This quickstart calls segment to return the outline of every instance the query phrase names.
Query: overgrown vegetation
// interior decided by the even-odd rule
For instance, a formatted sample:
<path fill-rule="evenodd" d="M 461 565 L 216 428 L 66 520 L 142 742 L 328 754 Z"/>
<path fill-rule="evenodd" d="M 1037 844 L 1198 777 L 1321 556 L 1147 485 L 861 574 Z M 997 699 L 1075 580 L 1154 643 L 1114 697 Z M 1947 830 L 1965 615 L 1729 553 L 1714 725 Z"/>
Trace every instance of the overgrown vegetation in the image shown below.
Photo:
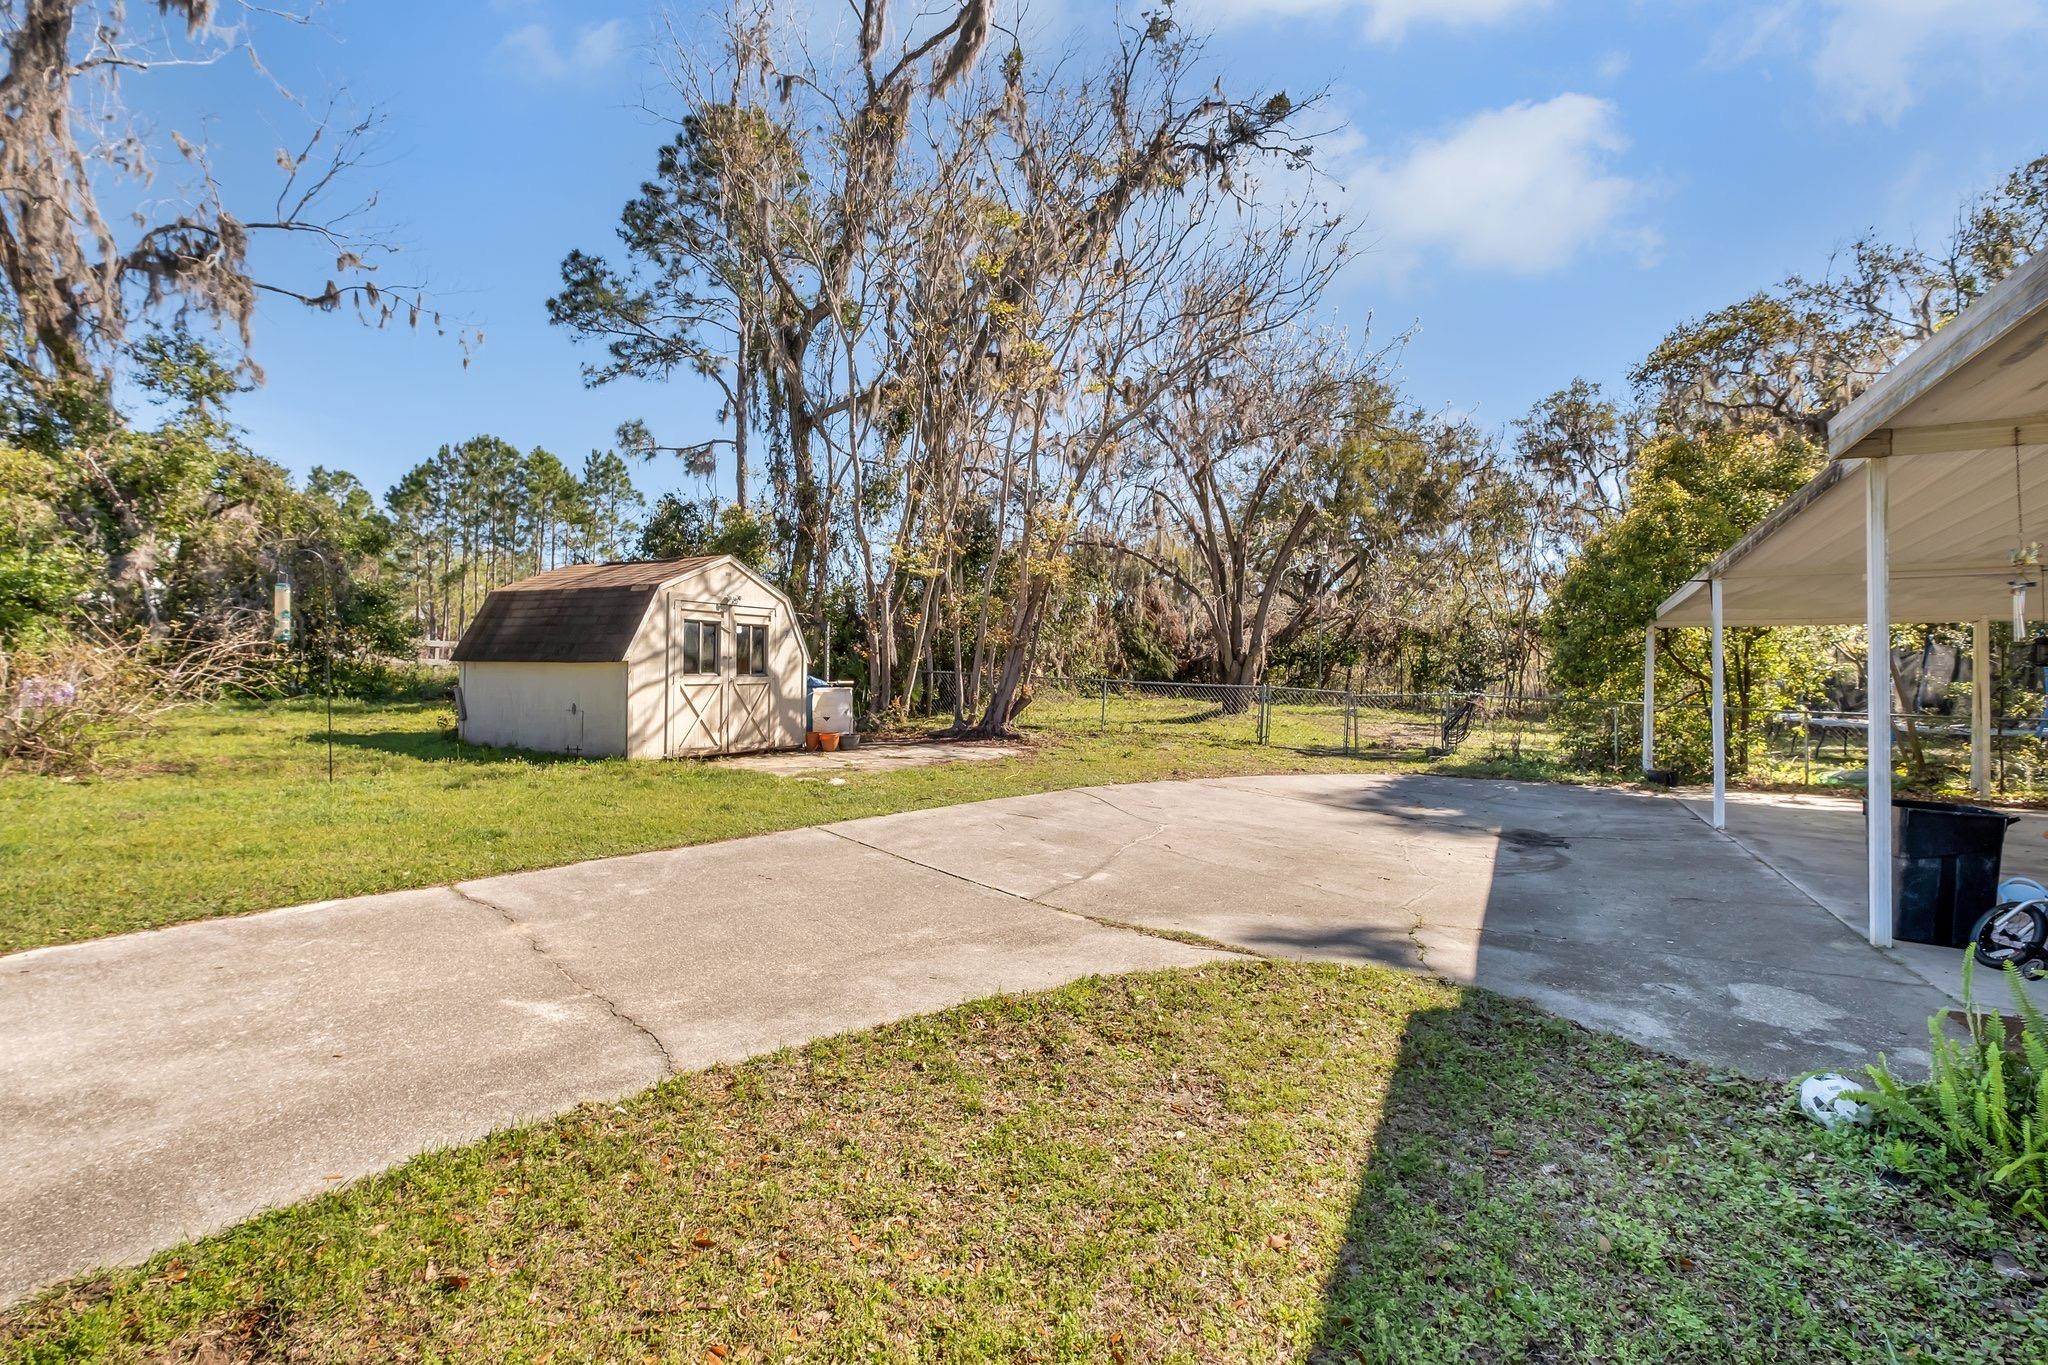
<path fill-rule="evenodd" d="M 11 656 L 0 654 L 0 774 L 18 768 L 47 773 L 95 771 L 101 752 L 118 745 L 135 745 L 152 735 L 171 712 L 247 688 L 254 680 L 253 662 L 259 657 L 248 638 L 261 624 L 205 639 L 54 639 Z"/>
<path fill-rule="evenodd" d="M 1258 962 L 1086 982 L 1041 996 L 993 1000 L 670 1081 L 650 1092 L 442 1153 L 120 1270 L 67 1285 L 0 1315 L 0 1349 L 23 1361 L 98 1358 L 511 1359 L 549 1352 L 578 1358 L 1337 1361 L 2030 1359 L 2048 1320 L 2036 1278 L 2048 1251 L 2041 1232 L 1891 1182 L 1869 1149 L 1825 1135 L 1787 1107 L 1782 1089 L 1673 1063 L 1498 998 L 1384 970 Z"/>
<path fill-rule="evenodd" d="M 2048 1024 L 2022 987 L 2015 967 L 2004 968 L 2017 1011 L 2014 1020 L 1976 1008 L 1972 994 L 1974 963 L 1966 959 L 1964 973 L 1963 1039 L 1952 1036 L 1946 1010 L 1929 1021 L 1931 1062 L 1926 1079 L 1903 1080 L 1882 1058 L 1867 1070 L 1873 1088 L 1864 1094 L 1879 1125 L 1890 1133 L 1883 1149 L 1893 1165 L 1969 1198 L 1980 1199 L 2048 1227 Z"/>

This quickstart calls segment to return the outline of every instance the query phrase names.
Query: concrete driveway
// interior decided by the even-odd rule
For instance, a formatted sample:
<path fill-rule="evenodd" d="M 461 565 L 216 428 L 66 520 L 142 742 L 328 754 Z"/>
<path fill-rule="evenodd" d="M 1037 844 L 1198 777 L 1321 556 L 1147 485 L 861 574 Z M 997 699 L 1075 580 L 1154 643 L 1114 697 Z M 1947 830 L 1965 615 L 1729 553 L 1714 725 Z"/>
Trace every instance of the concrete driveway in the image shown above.
<path fill-rule="evenodd" d="M 1396 964 L 1520 995 L 1575 1020 L 1716 1065 L 1776 1075 L 1888 1053 L 1914 1060 L 1943 993 L 1891 955 L 1879 954 L 1777 872 L 1667 798 L 1549 786 L 1422 777 L 1304 776 L 1122 786 L 1009 799 L 190 925 L 0 958 L 0 1300 L 103 1264 L 120 1263 L 439 1146 L 647 1086 L 662 1076 L 996 993 L 1044 988 L 1088 974 L 1199 964 L 1220 955 L 1160 935 L 1192 933 L 1246 952 Z"/>

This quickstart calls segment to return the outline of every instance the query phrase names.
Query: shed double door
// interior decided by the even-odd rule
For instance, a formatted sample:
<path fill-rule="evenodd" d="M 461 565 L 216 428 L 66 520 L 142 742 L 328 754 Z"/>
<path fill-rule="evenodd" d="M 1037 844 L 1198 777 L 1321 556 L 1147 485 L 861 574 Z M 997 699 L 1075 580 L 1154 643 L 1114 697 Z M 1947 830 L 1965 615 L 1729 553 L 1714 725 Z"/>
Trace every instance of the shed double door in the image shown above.
<path fill-rule="evenodd" d="M 773 670 L 767 666 L 767 643 L 772 616 L 770 611 L 676 598 L 670 602 L 666 753 L 671 757 L 743 752 L 774 747 L 776 686 Z"/>

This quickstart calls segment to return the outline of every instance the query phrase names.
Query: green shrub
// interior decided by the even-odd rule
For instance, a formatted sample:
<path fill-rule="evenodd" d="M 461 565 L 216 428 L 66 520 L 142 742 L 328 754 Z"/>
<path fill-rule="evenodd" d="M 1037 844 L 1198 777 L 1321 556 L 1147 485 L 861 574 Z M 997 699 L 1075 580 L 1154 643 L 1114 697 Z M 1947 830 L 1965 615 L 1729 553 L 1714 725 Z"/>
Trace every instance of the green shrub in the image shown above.
<path fill-rule="evenodd" d="M 458 680 L 458 670 L 453 664 L 404 660 L 377 660 L 357 668 L 352 689 L 344 694 L 367 700 L 419 702 L 445 700 Z M 337 687 L 341 683 L 338 670 Z"/>
<path fill-rule="evenodd" d="M 1867 1070 L 1872 1088 L 1862 1094 L 1888 1143 L 1887 1154 L 1894 1166 L 1948 1186 L 1968 1187 L 2048 1227 L 2048 1026 L 2023 991 L 2017 970 L 2005 968 L 2021 1019 L 2017 1037 L 2009 1037 L 2005 1019 L 1975 1008 L 1971 986 L 1972 966 L 1967 958 L 1963 975 L 1967 1039 L 1955 1040 L 1945 1031 L 1946 1010 L 1931 1018 L 1932 1062 L 1928 1079 L 1913 1084 L 1900 1081 L 1883 1057 Z"/>

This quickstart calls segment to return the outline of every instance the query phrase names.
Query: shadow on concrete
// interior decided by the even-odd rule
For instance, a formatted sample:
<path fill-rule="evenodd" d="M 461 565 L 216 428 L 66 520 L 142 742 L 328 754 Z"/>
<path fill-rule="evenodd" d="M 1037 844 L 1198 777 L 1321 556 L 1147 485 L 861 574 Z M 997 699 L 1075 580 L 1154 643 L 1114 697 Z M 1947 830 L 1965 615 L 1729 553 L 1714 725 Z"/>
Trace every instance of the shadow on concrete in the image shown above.
<path fill-rule="evenodd" d="M 1557 1015 L 1669 1053 L 1770 1077 L 1861 1063 L 1883 1050 L 1910 1067 L 1924 1060 L 1926 1020 L 1943 1002 L 1923 978 L 1875 950 L 1777 871 L 1667 798 L 1619 790 L 1403 774 L 1374 782 L 1246 779 L 1246 786 L 1320 808 L 1331 848 L 1349 847 L 1353 871 L 1320 874 L 1295 904 L 1248 917 L 1215 936 L 1266 953 L 1406 966 L 1529 1000 Z"/>

